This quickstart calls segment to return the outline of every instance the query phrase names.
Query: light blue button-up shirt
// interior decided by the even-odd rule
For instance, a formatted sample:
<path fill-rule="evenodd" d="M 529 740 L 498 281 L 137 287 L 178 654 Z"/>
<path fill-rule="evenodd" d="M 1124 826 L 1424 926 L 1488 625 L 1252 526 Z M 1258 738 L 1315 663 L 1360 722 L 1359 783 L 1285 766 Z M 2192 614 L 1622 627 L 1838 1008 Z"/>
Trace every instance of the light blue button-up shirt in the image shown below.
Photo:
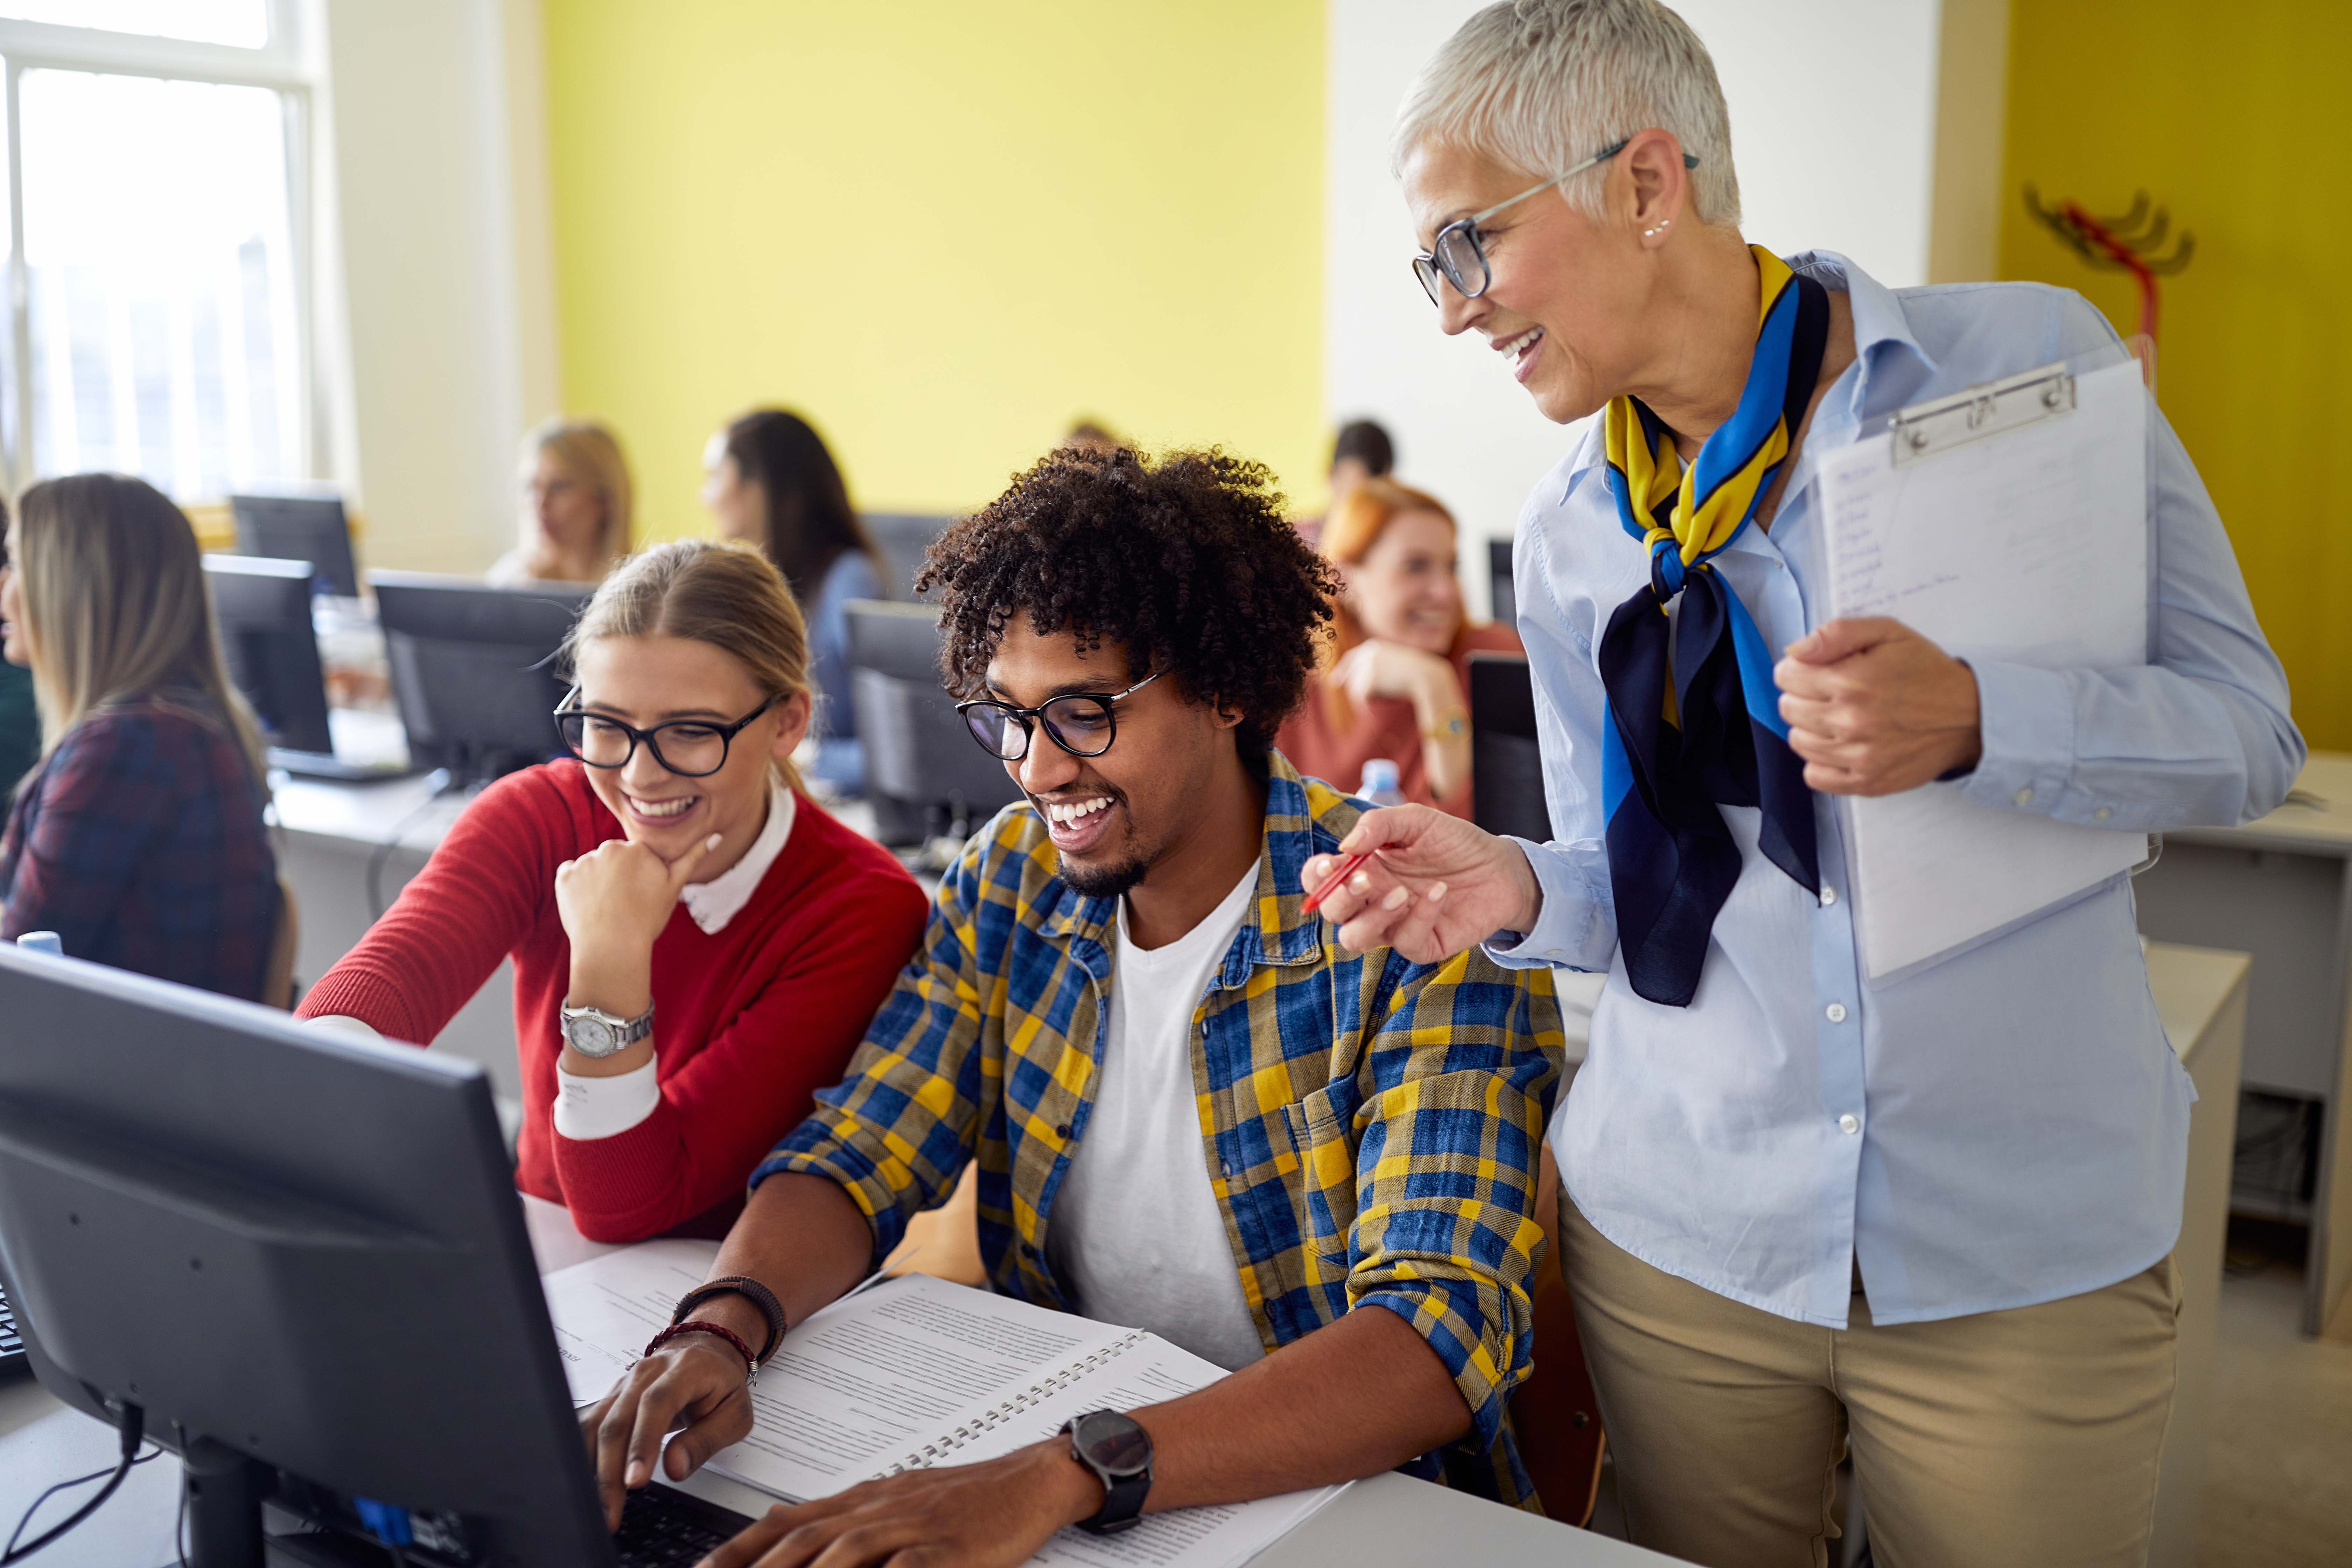
<path fill-rule="evenodd" d="M 1816 801 L 1822 891 L 1803 889 L 1756 851 L 1757 810 L 1724 808 L 1746 858 L 1716 924 L 1697 994 L 1686 1009 L 1652 1005 L 1633 993 L 1618 954 L 1601 810 L 1603 690 L 1594 652 L 1611 612 L 1648 578 L 1645 552 L 1620 528 L 1596 417 L 1525 507 L 1515 561 L 1521 629 L 1532 667 L 1554 843 L 1527 847 L 1544 897 L 1536 930 L 1487 946 L 1498 962 L 1608 971 L 1586 1061 L 1549 1135 L 1570 1194 L 1596 1228 L 1631 1254 L 1713 1291 L 1789 1318 L 1843 1328 L 1857 1261 L 1875 1322 L 1896 1323 L 2029 1305 L 2103 1287 L 2153 1265 L 2173 1247 L 2181 1215 L 2190 1087 L 2162 1032 L 2137 938 L 2128 879 L 2120 877 L 1925 968 L 1868 983 L 1858 961 L 1843 835 L 1831 800 Z M 2134 833 L 2252 820 L 2281 803 L 2305 759 L 2281 666 L 2263 637 L 2219 517 L 2177 437 L 2158 415 L 2149 419 L 2150 660 L 2145 668 L 2056 671 L 1978 661 L 1983 756 L 1958 790 L 1986 806 Z M 1779 649 L 1823 618 L 1827 573 L 1812 458 L 1874 432 L 1899 407 L 2063 359 L 2080 372 L 2118 362 L 2125 353 L 2106 321 L 2074 292 L 2021 283 L 1886 289 L 1835 253 L 1812 252 L 1791 266 L 1850 297 L 1858 359 L 1824 395 L 1770 531 L 1749 526 L 1714 563 Z"/>

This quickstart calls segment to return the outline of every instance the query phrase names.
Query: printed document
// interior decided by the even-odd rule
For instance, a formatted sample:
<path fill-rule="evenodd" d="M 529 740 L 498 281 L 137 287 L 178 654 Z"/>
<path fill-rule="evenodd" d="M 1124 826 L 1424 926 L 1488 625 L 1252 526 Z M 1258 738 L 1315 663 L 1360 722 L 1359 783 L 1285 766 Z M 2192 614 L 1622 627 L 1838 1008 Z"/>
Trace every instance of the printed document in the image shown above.
<path fill-rule="evenodd" d="M 990 1460 L 1055 1435 L 1074 1415 L 1102 1409 L 1125 1411 L 1176 1398 L 1228 1375 L 1223 1370 L 1143 1331 L 1120 1328 L 921 1275 L 900 1275 L 851 1294 L 793 1328 L 761 1373 L 753 1394 L 754 1431 L 711 1458 L 711 1469 L 792 1502 L 822 1497 L 898 1470 Z M 657 1241 L 594 1258 L 546 1278 L 550 1311 L 579 1404 L 601 1398 L 658 1328 L 667 1324 L 675 1300 L 708 1274 L 711 1243 Z M 1058 1532 L 1033 1561 L 1076 1568 L 1235 1568 L 1342 1489 L 1335 1486 L 1234 1505 L 1154 1513 L 1129 1532 L 1100 1538 L 1070 1529 Z"/>
<path fill-rule="evenodd" d="M 2134 362 L 2077 376 L 2074 409 L 1899 466 L 1892 462 L 1895 435 L 1881 435 L 1827 454 L 1818 463 L 1831 584 L 1830 616 L 1894 616 L 1957 657 L 2052 668 L 2113 669 L 2147 661 L 2147 398 Z M 1964 800 L 1957 784 L 1931 784 L 1894 796 L 1842 800 L 1858 932 L 1865 971 L 1874 979 L 1915 966 L 2104 881 L 2146 858 L 2146 837 L 2057 821 L 2032 809 L 1994 809 Z"/>

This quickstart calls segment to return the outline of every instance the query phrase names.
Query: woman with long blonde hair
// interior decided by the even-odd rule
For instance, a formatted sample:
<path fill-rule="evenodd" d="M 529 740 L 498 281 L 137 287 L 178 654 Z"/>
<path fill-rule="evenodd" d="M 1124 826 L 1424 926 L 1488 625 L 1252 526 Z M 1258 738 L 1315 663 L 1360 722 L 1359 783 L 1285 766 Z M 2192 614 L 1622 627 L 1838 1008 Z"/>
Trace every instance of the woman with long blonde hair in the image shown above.
<path fill-rule="evenodd" d="M 616 436 L 599 421 L 556 417 L 544 422 L 525 436 L 520 478 L 525 502 L 518 543 L 488 570 L 487 580 L 497 586 L 542 581 L 599 584 L 630 548 L 634 487 L 628 465 Z"/>
<path fill-rule="evenodd" d="M 1277 745 L 1298 770 L 1353 790 L 1371 759 L 1395 763 L 1402 798 L 1467 817 L 1471 807 L 1466 659 L 1475 651 L 1520 653 L 1523 647 L 1512 628 L 1467 619 L 1456 572 L 1457 533 L 1454 519 L 1435 498 L 1383 477 L 1364 479 L 1339 501 L 1323 525 L 1318 547 L 1341 576 L 1330 662 L 1312 679 L 1307 700 L 1278 733 Z"/>
<path fill-rule="evenodd" d="M 222 664 L 195 535 L 184 513 L 140 479 L 95 473 L 50 480 L 28 489 L 8 537 L 8 568 L 0 578 L 0 646 L 9 662 L 30 668 L 43 726 L 43 757 L 21 787 L 0 845 L 0 939 L 39 929 L 58 932 L 67 954 L 257 1001 L 261 999 L 280 910 L 276 864 L 263 822 L 266 786 L 258 730 Z"/>
<path fill-rule="evenodd" d="M 790 760 L 811 719 L 807 647 L 801 614 L 781 574 L 751 545 L 690 538 L 656 546 L 617 566 L 583 612 L 563 649 L 575 688 L 550 724 L 571 755 L 503 777 L 470 804 L 426 866 L 359 944 L 307 993 L 303 1016 L 350 1020 L 394 1039 L 428 1043 L 509 956 L 525 1102 L 516 1178 L 522 1190 L 567 1205 L 582 1233 L 600 1241 L 633 1241 L 679 1228 L 716 1237 L 741 1208 L 750 1172 L 843 1070 L 924 927 L 928 900 L 888 853 L 835 821 L 803 793 Z"/>

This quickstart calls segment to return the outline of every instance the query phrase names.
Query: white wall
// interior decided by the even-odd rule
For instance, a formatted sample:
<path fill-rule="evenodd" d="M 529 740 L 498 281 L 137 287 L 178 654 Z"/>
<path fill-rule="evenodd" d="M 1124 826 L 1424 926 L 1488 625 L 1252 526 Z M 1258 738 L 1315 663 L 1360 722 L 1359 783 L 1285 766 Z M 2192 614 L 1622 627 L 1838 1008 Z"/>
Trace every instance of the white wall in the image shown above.
<path fill-rule="evenodd" d="M 330 371 L 350 377 L 348 431 L 339 433 L 333 467 L 364 514 L 363 565 L 475 572 L 513 542 L 518 508 L 516 447 L 522 431 L 553 395 L 553 340 L 544 229 L 543 137 L 514 138 L 509 107 L 522 100 L 527 128 L 538 112 L 537 58 L 511 58 L 513 46 L 536 52 L 536 0 L 327 0 L 326 157 L 331 241 L 340 247 L 347 361 Z"/>
<path fill-rule="evenodd" d="M 1400 477 L 1441 497 L 1464 522 L 1464 576 L 1474 608 L 1486 606 L 1486 539 L 1508 537 L 1529 488 L 1565 451 L 1565 430 L 1546 421 L 1482 342 L 1445 339 L 1407 264 L 1416 247 L 1387 160 L 1387 134 L 1406 86 L 1426 58 L 1479 5 L 1476 0 L 1329 0 L 1328 26 L 1325 401 L 1331 421 L 1376 417 L 1397 437 Z M 1676 7 L 1710 47 L 1728 101 L 1748 237 L 1787 255 L 1815 247 L 1841 250 L 1892 287 L 1927 280 L 1936 100 L 1938 0 L 1683 0 Z"/>

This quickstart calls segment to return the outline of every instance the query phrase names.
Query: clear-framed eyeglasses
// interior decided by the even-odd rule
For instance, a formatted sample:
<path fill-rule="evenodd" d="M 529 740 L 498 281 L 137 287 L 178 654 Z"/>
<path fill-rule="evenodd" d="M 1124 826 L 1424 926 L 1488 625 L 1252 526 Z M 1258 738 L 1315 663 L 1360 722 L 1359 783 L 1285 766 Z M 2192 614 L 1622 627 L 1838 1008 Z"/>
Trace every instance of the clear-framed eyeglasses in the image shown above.
<path fill-rule="evenodd" d="M 1017 762 L 1027 756 L 1034 725 L 1042 725 L 1050 738 L 1066 752 L 1082 758 L 1098 757 L 1108 752 L 1116 737 L 1116 704 L 1167 673 L 1164 667 L 1122 691 L 1111 694 L 1076 693 L 1056 697 L 1034 708 L 1023 708 L 987 698 L 957 703 L 957 710 L 979 746 L 1002 761 Z"/>
<path fill-rule="evenodd" d="M 728 724 L 699 721 L 669 721 L 641 730 L 613 717 L 576 707 L 580 688 L 573 687 L 552 715 L 565 748 L 589 766 L 611 770 L 625 766 L 641 742 L 648 748 L 657 764 L 675 775 L 692 778 L 710 776 L 724 767 L 734 736 L 785 700 L 782 695 L 772 696 L 750 713 Z"/>
<path fill-rule="evenodd" d="M 1451 222 L 1437 233 L 1432 251 L 1413 258 L 1412 269 L 1433 305 L 1442 305 L 1439 286 L 1441 279 L 1466 300 L 1480 298 L 1491 284 L 1491 269 L 1485 249 L 1485 237 L 1479 226 L 1504 211 L 1619 154 L 1631 142 L 1629 138 L 1617 142 L 1561 174 L 1485 210 Z M 1685 168 L 1695 169 L 1700 161 L 1693 154 L 1684 153 Z"/>

